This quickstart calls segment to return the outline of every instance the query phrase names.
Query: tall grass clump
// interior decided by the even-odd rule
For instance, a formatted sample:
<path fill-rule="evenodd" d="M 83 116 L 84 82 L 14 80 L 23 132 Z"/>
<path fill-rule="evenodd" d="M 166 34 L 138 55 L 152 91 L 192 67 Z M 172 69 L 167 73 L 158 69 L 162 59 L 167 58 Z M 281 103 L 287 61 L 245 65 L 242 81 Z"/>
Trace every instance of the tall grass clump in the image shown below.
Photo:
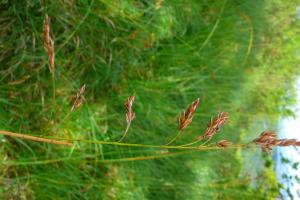
<path fill-rule="evenodd" d="M 263 166 L 259 174 L 245 174 L 245 152 L 256 151 L 257 144 L 267 151 L 274 146 L 297 145 L 295 140 L 278 140 L 273 134 L 256 136 L 262 130 L 272 130 L 279 116 L 293 114 L 290 108 L 295 96 L 286 94 L 290 89 L 296 75 L 299 61 L 296 51 L 299 43 L 296 15 L 297 1 L 196 1 L 128 1 L 89 0 L 85 1 L 32 1 L 4 1 L 0 3 L 0 119 L 1 141 L 0 154 L 2 159 L 0 196 L 4 199 L 163 199 L 238 199 L 241 195 L 245 199 L 271 199 L 277 196 L 278 187 L 271 168 Z M 53 141 L 66 142 L 70 147 L 54 143 Z M 269 155 L 261 163 L 266 163 Z M 125 99 L 125 118 L 123 103 Z"/>

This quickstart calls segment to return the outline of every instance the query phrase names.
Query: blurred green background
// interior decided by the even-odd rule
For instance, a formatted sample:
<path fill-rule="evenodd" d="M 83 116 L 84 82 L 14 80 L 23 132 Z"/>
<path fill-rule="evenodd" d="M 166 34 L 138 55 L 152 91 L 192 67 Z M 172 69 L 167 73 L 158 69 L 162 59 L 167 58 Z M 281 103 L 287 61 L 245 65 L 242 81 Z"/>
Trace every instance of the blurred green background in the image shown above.
<path fill-rule="evenodd" d="M 300 6 L 297 0 L 108 0 L 27 0 L 0 0 L 0 129 L 34 135 L 107 141 L 117 141 L 122 135 L 126 126 L 123 103 L 129 95 L 136 95 L 134 109 L 136 116 L 124 142 L 159 145 L 164 144 L 177 133 L 177 117 L 196 97 L 201 97 L 200 105 L 195 114 L 193 121 L 176 144 L 190 142 L 202 133 L 208 121 L 220 111 L 229 112 L 230 122 L 213 138 L 212 143 L 222 139 L 227 139 L 235 143 L 247 143 L 266 129 L 275 130 L 279 117 L 294 115 L 290 107 L 295 101 L 294 81 L 299 72 L 300 23 L 296 10 Z M 249 199 L 275 199 L 279 189 L 273 170 L 270 156 L 262 154 L 259 149 L 228 149 L 221 151 L 198 151 L 183 155 L 146 160 L 148 156 L 157 156 L 182 151 L 83 143 L 75 142 L 74 148 L 70 148 L 7 137 L 0 135 L 1 142 L 0 147 L 0 193 L 1 199 L 93 199 L 148 200 Z M 55 43 L 55 82 L 53 82 L 47 64 L 47 56 L 43 49 L 42 26 L 46 13 L 51 19 L 51 35 Z M 74 112 L 70 113 L 71 104 L 70 99 L 84 83 L 87 88 L 83 105 Z"/>

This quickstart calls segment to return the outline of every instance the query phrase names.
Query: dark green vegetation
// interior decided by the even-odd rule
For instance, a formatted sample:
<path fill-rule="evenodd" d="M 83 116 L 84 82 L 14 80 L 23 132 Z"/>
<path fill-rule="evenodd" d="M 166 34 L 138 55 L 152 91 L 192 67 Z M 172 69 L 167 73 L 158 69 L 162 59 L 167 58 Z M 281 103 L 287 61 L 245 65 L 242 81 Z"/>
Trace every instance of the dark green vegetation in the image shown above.
<path fill-rule="evenodd" d="M 202 133 L 208 121 L 220 111 L 229 112 L 230 121 L 213 140 L 226 139 L 238 143 L 250 141 L 264 129 L 269 128 L 282 115 L 291 115 L 289 108 L 294 99 L 291 89 L 300 58 L 296 56 L 300 36 L 295 13 L 297 1 L 273 0 L 268 1 L 254 0 L 201 1 L 197 0 L 165 0 L 158 6 L 159 1 L 134 0 L 52 1 L 14 1 L 0 2 L 0 129 L 37 135 L 108 141 L 118 141 L 126 126 L 123 103 L 129 95 L 137 95 L 134 107 L 136 117 L 124 142 L 163 145 L 177 133 L 177 115 L 200 95 L 201 101 L 191 124 L 176 144 L 189 142 Z M 5 199 L 107 199 L 167 199 L 273 199 L 278 189 L 269 161 L 253 179 L 243 170 L 253 164 L 256 160 L 244 161 L 244 150 L 230 150 L 193 153 L 151 160 L 142 160 L 148 156 L 165 154 L 165 150 L 145 148 L 121 147 L 109 145 L 90 144 L 78 142 L 73 149 L 1 136 L 1 163 L 0 168 L 1 180 L 0 195 Z M 47 13 L 51 19 L 51 34 L 55 42 L 56 67 L 54 83 L 51 79 L 42 40 L 42 22 Z M 84 83 L 88 86 L 84 104 L 70 115 L 70 99 Z M 141 160 L 126 161 L 134 156 Z M 169 150 L 169 152 L 182 152 L 179 150 Z"/>

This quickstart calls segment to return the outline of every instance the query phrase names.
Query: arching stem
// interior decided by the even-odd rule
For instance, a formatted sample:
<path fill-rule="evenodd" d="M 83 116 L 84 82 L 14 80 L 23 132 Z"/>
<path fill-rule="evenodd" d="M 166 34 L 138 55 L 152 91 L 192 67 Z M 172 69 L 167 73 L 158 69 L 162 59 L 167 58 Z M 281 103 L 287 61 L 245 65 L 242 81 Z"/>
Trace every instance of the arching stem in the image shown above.
<path fill-rule="evenodd" d="M 117 142 L 122 142 L 122 141 L 126 136 L 128 131 L 131 124 L 131 122 L 130 122 L 126 124 L 128 125 L 127 126 L 125 131 L 123 135 L 119 141 Z"/>
<path fill-rule="evenodd" d="M 171 144 L 172 143 L 181 135 L 181 131 L 178 131 L 177 135 L 166 144 L 165 143 L 166 146 Z"/>

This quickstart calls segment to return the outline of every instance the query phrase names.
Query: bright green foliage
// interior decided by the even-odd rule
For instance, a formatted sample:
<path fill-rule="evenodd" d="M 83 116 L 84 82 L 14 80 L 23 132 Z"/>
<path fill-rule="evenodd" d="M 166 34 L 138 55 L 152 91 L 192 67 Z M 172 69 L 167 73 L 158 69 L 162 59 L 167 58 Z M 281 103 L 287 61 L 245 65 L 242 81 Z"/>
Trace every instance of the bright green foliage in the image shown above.
<path fill-rule="evenodd" d="M 212 144 L 222 138 L 236 143 L 249 142 L 264 129 L 266 124 L 272 129 L 279 116 L 292 114 L 290 107 L 294 101 L 292 86 L 299 67 L 299 21 L 296 17 L 297 1 L 271 0 L 215 0 L 211 1 L 189 0 L 165 0 L 157 7 L 156 1 L 138 0 L 99 0 L 7 1 L 0 2 L 0 129 L 37 135 L 108 141 L 117 141 L 122 135 L 126 127 L 123 104 L 128 96 L 135 95 L 136 99 L 133 107 L 136 114 L 124 142 L 162 145 L 177 134 L 177 117 L 197 96 L 202 98 L 191 125 L 184 131 L 176 145 L 192 141 L 203 132 L 208 121 L 220 111 L 229 112 L 230 122 L 213 138 Z M 23 199 L 107 199 L 134 200 L 151 199 L 155 200 L 210 199 L 272 199 L 279 193 L 271 167 L 261 167 L 259 181 L 244 172 L 247 149 L 201 152 L 143 161 L 144 156 L 163 155 L 167 151 L 156 149 L 112 146 L 77 142 L 73 149 L 1 136 L 1 180 L 0 197 L 8 199 L 19 197 Z M 51 35 L 55 43 L 55 81 L 51 79 L 47 64 L 47 56 L 43 49 L 42 24 L 46 13 L 51 19 Z M 71 104 L 70 100 L 83 84 L 87 86 L 84 104 L 70 114 Z M 141 160 L 123 161 L 134 156 Z M 180 150 L 169 150 L 169 152 L 180 152 Z"/>

